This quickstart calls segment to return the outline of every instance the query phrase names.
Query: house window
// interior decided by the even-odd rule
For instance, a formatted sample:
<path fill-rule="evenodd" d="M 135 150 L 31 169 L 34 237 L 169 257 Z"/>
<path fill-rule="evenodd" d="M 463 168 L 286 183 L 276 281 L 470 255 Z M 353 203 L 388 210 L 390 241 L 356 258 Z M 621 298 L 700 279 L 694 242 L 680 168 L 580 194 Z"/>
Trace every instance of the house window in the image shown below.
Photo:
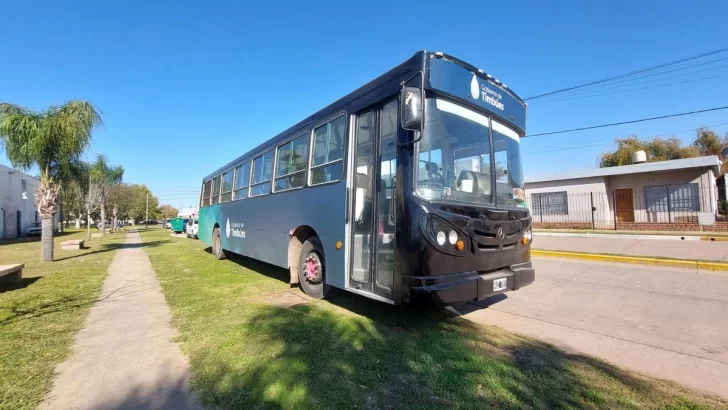
<path fill-rule="evenodd" d="M 308 154 L 308 135 L 303 135 L 279 147 L 277 155 L 277 165 L 275 185 L 276 192 L 301 187 L 305 184 L 305 176 L 306 158 Z"/>
<path fill-rule="evenodd" d="M 271 192 L 271 182 L 273 174 L 273 167 L 274 151 L 272 150 L 254 159 L 253 164 L 253 181 L 251 187 L 250 197 L 268 194 Z"/>
<path fill-rule="evenodd" d="M 248 189 L 250 169 L 250 163 L 246 161 L 246 163 L 236 168 L 235 173 L 236 173 L 235 180 L 235 188 L 233 196 L 233 200 L 243 199 L 247 198 L 248 194 Z"/>
<path fill-rule="evenodd" d="M 646 210 L 650 212 L 657 212 L 696 211 L 700 211 L 699 185 L 696 183 L 678 184 L 651 186 L 646 186 L 644 189 Z"/>
<path fill-rule="evenodd" d="M 532 208 L 532 213 L 535 215 L 568 215 L 568 196 L 566 191 L 558 192 L 531 194 Z"/>
<path fill-rule="evenodd" d="M 314 129 L 313 141 L 312 160 L 310 175 L 310 184 L 313 185 L 337 181 L 342 178 L 343 168 L 343 155 L 346 121 L 343 115 Z"/>
<path fill-rule="evenodd" d="M 229 202 L 232 198 L 233 173 L 232 169 L 224 174 L 223 173 L 222 180 L 221 202 Z"/>

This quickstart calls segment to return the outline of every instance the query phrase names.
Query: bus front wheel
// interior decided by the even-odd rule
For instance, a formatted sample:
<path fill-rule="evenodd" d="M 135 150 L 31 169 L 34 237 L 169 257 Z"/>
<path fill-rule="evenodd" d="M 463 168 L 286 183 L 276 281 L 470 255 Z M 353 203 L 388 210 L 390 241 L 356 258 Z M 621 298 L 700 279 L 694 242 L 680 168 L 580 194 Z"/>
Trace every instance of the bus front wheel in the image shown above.
<path fill-rule="evenodd" d="M 226 253 L 222 247 L 220 230 L 217 226 L 213 231 L 212 246 L 212 252 L 216 259 L 221 260 L 226 259 L 227 256 Z"/>
<path fill-rule="evenodd" d="M 298 274 L 301 287 L 305 293 L 311 297 L 318 299 L 323 299 L 334 295 L 336 289 L 330 286 L 325 283 L 325 262 L 323 248 L 320 241 L 317 237 L 309 237 L 303 244 L 300 251 Z"/>

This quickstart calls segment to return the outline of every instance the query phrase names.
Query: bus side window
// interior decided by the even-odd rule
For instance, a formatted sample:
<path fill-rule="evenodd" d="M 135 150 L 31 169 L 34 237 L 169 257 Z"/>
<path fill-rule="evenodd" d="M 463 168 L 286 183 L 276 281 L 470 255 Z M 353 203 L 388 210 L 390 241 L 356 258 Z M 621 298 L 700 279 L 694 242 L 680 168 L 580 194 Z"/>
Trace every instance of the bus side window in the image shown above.
<path fill-rule="evenodd" d="M 343 143 L 345 135 L 346 117 L 342 115 L 335 119 L 314 129 L 313 134 L 313 140 L 312 161 L 310 173 L 310 184 L 313 185 L 330 182 L 334 182 L 341 179 L 343 172 Z"/>

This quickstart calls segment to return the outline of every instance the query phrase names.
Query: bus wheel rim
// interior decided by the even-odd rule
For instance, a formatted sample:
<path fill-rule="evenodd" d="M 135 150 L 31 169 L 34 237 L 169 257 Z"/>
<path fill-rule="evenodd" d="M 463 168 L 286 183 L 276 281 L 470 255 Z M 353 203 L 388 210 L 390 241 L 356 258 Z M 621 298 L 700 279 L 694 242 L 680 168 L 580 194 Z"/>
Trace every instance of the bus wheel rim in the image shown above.
<path fill-rule="evenodd" d="M 305 261 L 305 269 L 304 274 L 308 282 L 317 284 L 317 283 L 321 282 L 322 270 L 322 266 L 321 261 L 319 257 L 315 252 L 310 252 Z"/>

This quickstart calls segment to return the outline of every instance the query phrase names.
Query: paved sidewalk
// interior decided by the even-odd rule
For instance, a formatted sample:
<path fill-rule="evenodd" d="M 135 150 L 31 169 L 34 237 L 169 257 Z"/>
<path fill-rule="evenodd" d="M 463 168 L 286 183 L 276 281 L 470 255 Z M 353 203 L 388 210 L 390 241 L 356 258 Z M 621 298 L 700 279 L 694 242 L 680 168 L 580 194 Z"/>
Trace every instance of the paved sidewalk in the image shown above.
<path fill-rule="evenodd" d="M 141 239 L 138 233 L 128 233 L 125 245 L 115 256 L 104 284 L 100 300 L 91 310 L 84 327 L 77 336 L 71 356 L 56 368 L 56 377 L 52 390 L 46 397 L 41 409 L 201 409 L 197 397 L 189 388 L 189 365 L 177 346 L 171 340 L 176 333 L 170 326 L 170 313 L 146 253 L 141 246 Z"/>
<path fill-rule="evenodd" d="M 728 261 L 728 242 L 692 241 L 641 239 L 606 238 L 591 237 L 587 238 L 581 237 L 569 237 L 540 235 L 534 232 L 533 249 L 557 251 L 567 251 L 593 253 L 614 254 L 632 256 L 657 257 L 666 258 L 717 261 Z"/>

